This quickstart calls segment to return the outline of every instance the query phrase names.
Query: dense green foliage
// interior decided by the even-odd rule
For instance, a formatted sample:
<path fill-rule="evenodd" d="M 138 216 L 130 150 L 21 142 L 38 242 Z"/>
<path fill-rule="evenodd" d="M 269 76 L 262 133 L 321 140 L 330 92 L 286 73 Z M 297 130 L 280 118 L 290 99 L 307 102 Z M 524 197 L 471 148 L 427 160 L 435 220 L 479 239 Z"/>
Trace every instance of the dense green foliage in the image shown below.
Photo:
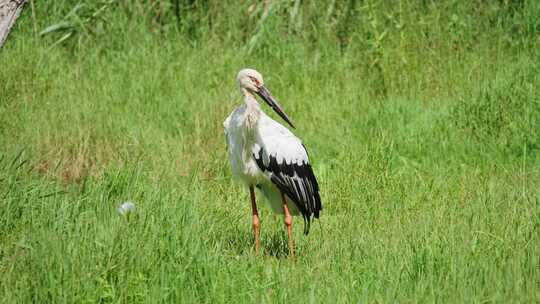
<path fill-rule="evenodd" d="M 206 302 L 320 302 L 540 302 L 540 58 L 540 0 L 419 1 L 165 1 L 70 1 L 37 1 L 27 6 L 0 54 L 0 302 Z M 241 100 L 233 79 L 239 69 L 249 66 L 262 72 L 269 87 L 298 127 L 295 131 L 308 148 L 322 189 L 323 213 L 307 237 L 302 235 L 301 220 L 296 220 L 297 259 L 288 258 L 282 219 L 261 206 L 263 255 L 254 256 L 248 191 L 231 180 L 221 122 Z M 117 205 L 132 199 L 138 208 L 127 217 L 117 214 Z"/>

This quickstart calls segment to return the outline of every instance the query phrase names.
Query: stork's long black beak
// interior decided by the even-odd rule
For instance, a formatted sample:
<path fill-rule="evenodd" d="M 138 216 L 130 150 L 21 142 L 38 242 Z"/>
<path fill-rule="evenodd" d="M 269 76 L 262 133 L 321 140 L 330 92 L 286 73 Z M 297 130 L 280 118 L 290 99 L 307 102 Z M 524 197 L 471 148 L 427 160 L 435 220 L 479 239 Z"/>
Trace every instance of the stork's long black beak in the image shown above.
<path fill-rule="evenodd" d="M 295 127 L 287 115 L 283 110 L 281 106 L 274 98 L 271 94 L 264 86 L 260 86 L 258 91 L 257 94 L 264 100 L 265 100 L 268 105 L 282 118 L 293 128 L 295 128 Z"/>

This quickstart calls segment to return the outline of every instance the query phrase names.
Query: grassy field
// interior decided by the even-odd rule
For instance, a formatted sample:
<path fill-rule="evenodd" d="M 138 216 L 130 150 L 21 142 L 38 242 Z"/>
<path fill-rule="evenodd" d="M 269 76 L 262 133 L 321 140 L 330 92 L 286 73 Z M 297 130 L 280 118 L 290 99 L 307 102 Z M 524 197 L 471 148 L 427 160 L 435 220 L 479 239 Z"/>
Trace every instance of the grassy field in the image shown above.
<path fill-rule="evenodd" d="M 540 1 L 336 1 L 326 4 L 304 1 L 270 1 L 268 8 L 257 1 L 190 1 L 91 1 L 78 6 L 77 1 L 36 1 L 34 9 L 28 4 L 0 55 L 0 303 L 96 303 L 170 302 L 185 303 L 370 303 L 419 302 L 460 303 L 539 303 L 540 297 Z M 301 220 L 296 218 L 297 259 L 289 259 L 283 220 L 261 206 L 261 256 L 254 256 L 248 191 L 231 180 L 222 127 L 223 119 L 242 101 L 233 78 L 241 68 L 250 66 L 262 71 L 266 83 L 298 127 L 294 132 L 305 141 L 320 183 L 324 210 L 308 236 L 302 236 Z M 118 215 L 117 206 L 128 199 L 136 203 L 136 210 L 128 216 Z"/>

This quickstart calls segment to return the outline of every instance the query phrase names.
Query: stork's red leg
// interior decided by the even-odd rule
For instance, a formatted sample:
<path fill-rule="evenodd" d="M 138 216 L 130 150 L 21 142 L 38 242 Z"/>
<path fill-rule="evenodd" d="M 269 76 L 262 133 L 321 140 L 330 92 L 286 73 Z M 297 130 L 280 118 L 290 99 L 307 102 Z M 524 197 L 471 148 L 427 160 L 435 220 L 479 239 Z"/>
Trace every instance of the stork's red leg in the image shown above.
<path fill-rule="evenodd" d="M 259 243 L 260 225 L 260 221 L 257 209 L 255 195 L 254 187 L 250 186 L 251 203 L 252 209 L 252 221 L 253 229 L 255 237 L 255 249 L 257 256 L 259 253 L 259 247 L 260 247 Z"/>
<path fill-rule="evenodd" d="M 283 204 L 284 216 L 284 222 L 286 226 L 288 235 L 289 250 L 290 256 L 294 257 L 295 256 L 295 252 L 294 243 L 292 236 L 292 217 L 289 211 L 287 203 L 285 197 L 283 193 L 281 193 L 282 200 Z"/>

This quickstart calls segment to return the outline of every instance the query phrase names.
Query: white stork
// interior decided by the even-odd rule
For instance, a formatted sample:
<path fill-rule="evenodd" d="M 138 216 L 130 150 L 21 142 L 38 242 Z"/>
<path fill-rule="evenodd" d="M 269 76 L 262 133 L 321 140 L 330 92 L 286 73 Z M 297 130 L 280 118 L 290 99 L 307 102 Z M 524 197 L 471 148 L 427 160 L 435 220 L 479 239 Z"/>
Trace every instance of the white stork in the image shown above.
<path fill-rule="evenodd" d="M 252 222 L 255 238 L 255 251 L 259 254 L 259 240 L 260 222 L 256 204 L 254 187 L 258 188 L 266 198 L 274 213 L 283 214 L 288 235 L 289 249 L 290 256 L 294 256 L 294 243 L 292 237 L 292 215 L 302 215 L 304 222 L 304 234 L 309 233 L 311 217 L 319 218 L 319 213 L 322 208 L 318 184 L 309 161 L 308 154 L 300 139 L 295 136 L 292 132 L 265 114 L 254 96 L 259 96 L 281 117 L 294 129 L 294 126 L 279 104 L 265 87 L 260 73 L 252 69 L 242 69 L 237 76 L 237 82 L 244 99 L 244 104 L 235 109 L 224 122 L 225 133 L 233 175 L 238 178 L 249 187 L 251 197 L 252 215 Z"/>

